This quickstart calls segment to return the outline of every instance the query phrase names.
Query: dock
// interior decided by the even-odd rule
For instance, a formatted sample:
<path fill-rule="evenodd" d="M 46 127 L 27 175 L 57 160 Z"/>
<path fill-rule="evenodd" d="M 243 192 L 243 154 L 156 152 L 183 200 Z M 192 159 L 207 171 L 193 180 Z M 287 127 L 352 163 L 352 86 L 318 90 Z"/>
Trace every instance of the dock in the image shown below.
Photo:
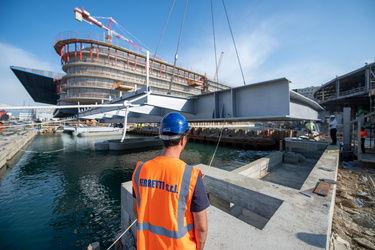
<path fill-rule="evenodd" d="M 23 147 L 29 142 L 36 136 L 38 132 L 39 131 L 35 129 L 27 130 L 20 130 L 22 131 L 14 130 L 16 131 L 8 130 L 4 129 L 0 135 L 0 170 L 7 165 L 7 162 L 13 158 L 21 149 Z"/>

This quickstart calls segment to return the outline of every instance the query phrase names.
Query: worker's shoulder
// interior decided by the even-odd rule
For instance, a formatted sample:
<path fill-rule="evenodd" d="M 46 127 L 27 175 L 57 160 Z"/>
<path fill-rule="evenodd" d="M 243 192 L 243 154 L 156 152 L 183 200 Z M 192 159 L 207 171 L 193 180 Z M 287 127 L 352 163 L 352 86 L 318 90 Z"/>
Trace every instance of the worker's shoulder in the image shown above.
<path fill-rule="evenodd" d="M 181 168 L 185 166 L 186 164 L 185 162 L 180 159 L 176 158 L 167 157 L 163 156 L 158 156 L 150 160 L 148 160 L 145 164 L 146 166 L 153 167 L 159 167 L 170 168 L 181 167 Z"/>

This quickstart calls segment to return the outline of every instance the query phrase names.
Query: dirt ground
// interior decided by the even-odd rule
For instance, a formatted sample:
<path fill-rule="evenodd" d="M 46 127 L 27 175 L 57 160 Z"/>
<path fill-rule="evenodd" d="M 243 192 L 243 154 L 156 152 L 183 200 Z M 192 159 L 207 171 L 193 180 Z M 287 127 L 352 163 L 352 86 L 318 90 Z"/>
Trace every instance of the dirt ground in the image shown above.
<path fill-rule="evenodd" d="M 363 163 L 355 162 L 343 162 L 340 163 L 337 180 L 336 198 L 332 226 L 332 236 L 330 244 L 330 249 L 375 249 L 375 188 L 374 184 L 375 180 L 375 165 L 367 165 Z"/>

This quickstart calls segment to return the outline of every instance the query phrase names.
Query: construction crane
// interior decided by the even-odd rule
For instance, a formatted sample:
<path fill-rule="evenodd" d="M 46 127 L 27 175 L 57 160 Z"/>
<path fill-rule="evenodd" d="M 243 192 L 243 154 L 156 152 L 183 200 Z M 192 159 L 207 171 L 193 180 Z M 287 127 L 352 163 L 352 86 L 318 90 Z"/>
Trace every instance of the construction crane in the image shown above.
<path fill-rule="evenodd" d="M 214 80 L 217 81 L 218 73 L 219 69 L 222 59 L 222 58 L 224 54 L 224 52 L 221 52 L 221 53 L 218 64 L 216 68 L 216 71 L 214 76 Z"/>
<path fill-rule="evenodd" d="M 82 10 L 78 8 L 75 8 L 74 11 L 76 20 L 81 22 L 84 21 L 88 22 L 90 24 L 94 24 L 101 28 L 105 29 L 107 32 L 106 40 L 108 43 L 112 43 L 112 41 L 113 35 L 120 39 L 121 39 L 136 47 L 138 49 L 143 51 L 143 52 L 147 53 L 147 50 L 138 45 L 131 40 L 119 34 L 113 30 L 112 29 L 112 23 L 117 23 L 112 17 L 108 17 L 109 21 L 108 27 L 107 27 L 99 21 L 90 15 L 90 13 L 82 8 Z"/>

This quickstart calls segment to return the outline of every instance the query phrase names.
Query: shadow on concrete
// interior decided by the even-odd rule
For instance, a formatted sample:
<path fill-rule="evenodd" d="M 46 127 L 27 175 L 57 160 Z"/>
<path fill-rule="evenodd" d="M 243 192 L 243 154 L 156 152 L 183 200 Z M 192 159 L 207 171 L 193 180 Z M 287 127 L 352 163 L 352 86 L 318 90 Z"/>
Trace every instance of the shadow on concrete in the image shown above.
<path fill-rule="evenodd" d="M 312 246 L 319 247 L 323 246 L 322 245 L 322 242 L 325 242 L 327 237 L 327 235 L 321 234 L 305 233 L 301 232 L 303 233 L 297 233 L 297 238 Z"/>

